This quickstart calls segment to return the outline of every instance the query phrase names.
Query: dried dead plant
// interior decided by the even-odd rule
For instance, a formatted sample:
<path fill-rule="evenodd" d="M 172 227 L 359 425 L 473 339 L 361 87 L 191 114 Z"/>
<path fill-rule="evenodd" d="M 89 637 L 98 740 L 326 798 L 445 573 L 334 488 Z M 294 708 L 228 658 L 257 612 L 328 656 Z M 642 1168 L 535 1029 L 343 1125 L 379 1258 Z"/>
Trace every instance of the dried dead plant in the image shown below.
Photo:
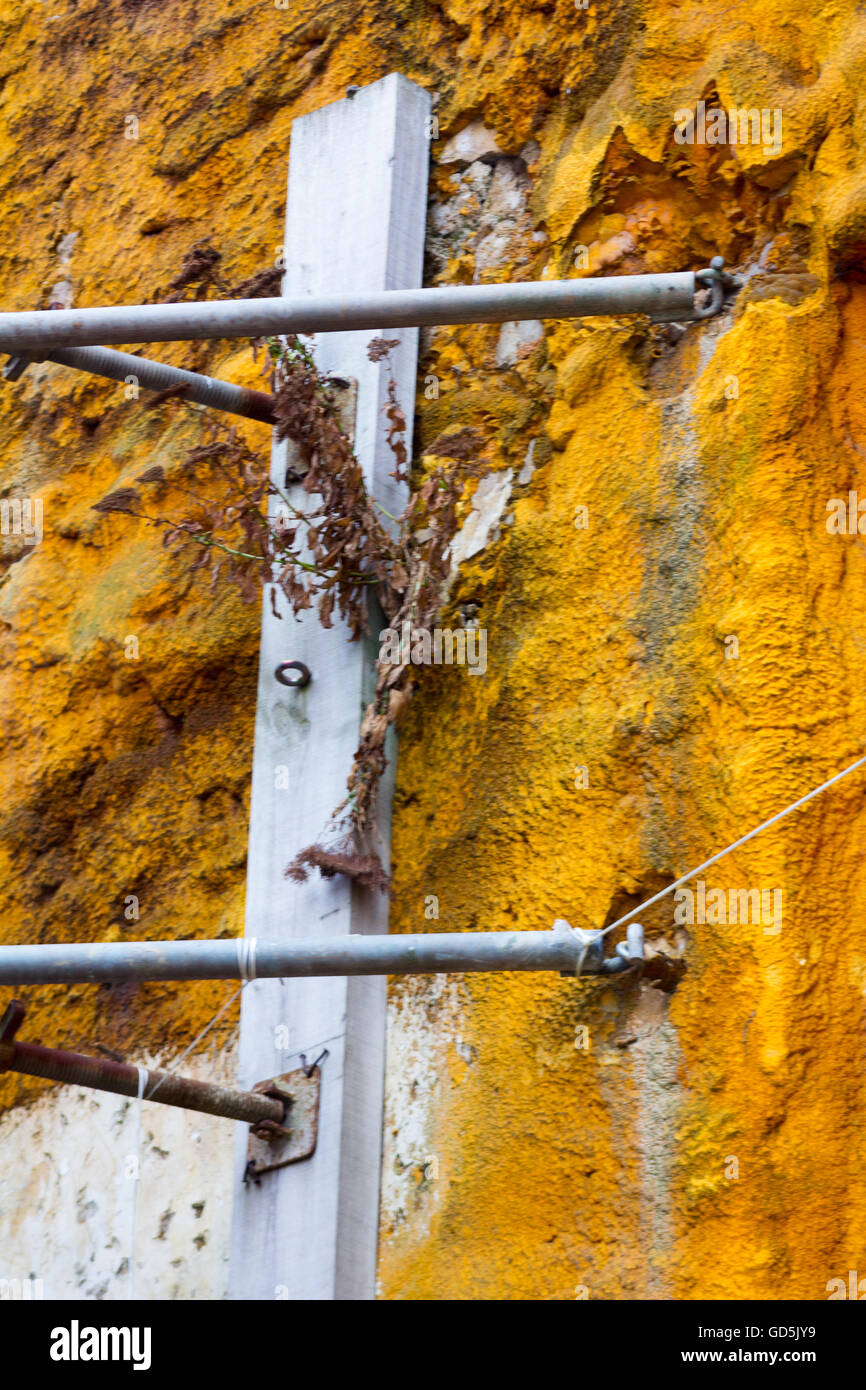
<path fill-rule="evenodd" d="M 449 549 L 457 527 L 457 505 L 468 469 L 440 464 L 413 490 L 400 517 L 389 516 L 370 494 L 349 440 L 340 428 L 334 394 L 308 349 L 295 337 L 266 340 L 266 367 L 274 393 L 277 437 L 293 441 L 307 471 L 291 494 L 270 480 L 267 461 L 251 450 L 237 429 L 209 417 L 205 441 L 190 451 L 170 477 L 157 465 L 135 480 L 142 486 L 180 488 L 190 499 L 187 514 L 178 520 L 145 511 L 136 488 L 123 487 L 95 504 L 98 511 L 126 513 L 164 528 L 163 544 L 193 551 L 192 569 L 209 573 L 211 590 L 222 580 L 234 583 L 245 601 L 251 601 L 262 586 L 270 589 L 272 611 L 279 617 L 275 592 L 280 589 L 293 615 L 315 606 L 320 623 L 330 629 L 336 610 L 354 642 L 368 629 L 368 597 L 373 588 L 391 629 L 430 629 L 437 619 L 450 566 Z M 315 867 L 325 877 L 342 874 L 367 887 L 389 888 L 376 843 L 376 809 L 380 779 L 387 764 L 385 745 L 389 728 L 399 719 L 414 692 L 410 652 L 400 647 L 398 660 L 376 659 L 374 695 L 365 713 L 344 799 L 318 841 L 297 855 L 285 872 L 299 882 Z M 409 463 L 405 439 L 406 422 L 391 378 L 386 406 L 387 438 L 395 459 L 394 477 L 405 482 Z M 370 360 L 386 360 L 397 341 L 378 338 L 369 345 Z M 193 475 L 197 488 L 186 486 Z"/>

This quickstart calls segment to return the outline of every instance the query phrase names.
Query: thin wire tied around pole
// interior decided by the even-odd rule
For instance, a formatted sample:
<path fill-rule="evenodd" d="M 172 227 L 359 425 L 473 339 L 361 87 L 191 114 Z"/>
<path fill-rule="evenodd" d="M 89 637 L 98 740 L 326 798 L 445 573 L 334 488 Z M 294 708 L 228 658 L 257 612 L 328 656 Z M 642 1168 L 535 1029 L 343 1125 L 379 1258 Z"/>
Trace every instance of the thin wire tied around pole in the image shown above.
<path fill-rule="evenodd" d="M 256 979 L 256 950 L 257 938 L 238 938 L 238 961 L 240 976 L 247 983 Z"/>
<path fill-rule="evenodd" d="M 135 1274 L 135 1254 L 138 1190 L 140 1178 L 142 1119 L 142 1100 L 148 1076 L 147 1069 L 138 1065 L 138 1086 L 136 1120 L 136 1133 L 134 1162 L 135 1166 L 132 1178 L 132 1196 L 130 1230 L 130 1245 L 128 1266 L 128 1286 L 127 1299 L 131 1302 L 134 1298 Z"/>
<path fill-rule="evenodd" d="M 175 1072 L 184 1060 L 214 1025 L 222 1014 L 236 1001 L 249 981 L 245 980 L 237 991 L 226 1001 L 221 1006 L 211 1019 L 189 1045 L 171 1067 L 167 1068 L 164 1075 L 146 1098 L 151 1101 L 167 1076 Z"/>
<path fill-rule="evenodd" d="M 796 801 L 687 873 L 603 929 L 602 936 L 629 922 L 682 885 L 758 835 L 825 791 L 848 775 L 866 765 L 866 755 L 800 798 Z"/>

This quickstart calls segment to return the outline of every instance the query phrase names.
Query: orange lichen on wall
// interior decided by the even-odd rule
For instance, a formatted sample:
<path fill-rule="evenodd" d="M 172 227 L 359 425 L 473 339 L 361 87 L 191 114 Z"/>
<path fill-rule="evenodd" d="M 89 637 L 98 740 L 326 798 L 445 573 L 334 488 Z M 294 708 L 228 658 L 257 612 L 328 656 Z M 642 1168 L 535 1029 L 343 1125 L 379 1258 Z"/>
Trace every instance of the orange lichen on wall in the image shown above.
<path fill-rule="evenodd" d="M 864 30 L 853 3 L 814 13 L 781 0 L 761 9 L 733 4 L 722 17 L 695 1 L 607 10 L 593 3 L 323 4 L 312 17 L 259 1 L 13 4 L 0 21 L 0 193 L 3 308 L 163 299 L 189 248 L 210 237 L 226 291 L 279 257 L 291 120 L 395 69 L 438 93 L 427 279 L 443 282 L 695 269 L 720 252 L 739 275 L 739 293 L 721 318 L 681 329 L 623 320 L 425 331 L 415 448 L 422 460 L 470 447 L 510 500 L 486 542 L 455 578 L 446 615 L 487 629 L 487 670 L 429 669 L 401 730 L 394 841 L 393 931 L 604 926 L 862 752 L 865 572 L 862 539 L 827 530 L 827 501 L 866 487 L 862 344 L 866 337 L 866 185 L 862 174 Z M 707 889 L 782 891 L 782 922 L 676 921 L 670 898 L 645 918 L 654 959 L 643 981 L 500 975 L 400 982 L 392 987 L 380 1277 L 383 1298 L 819 1298 L 864 1257 L 866 1192 L 857 1161 L 864 1115 L 863 780 L 855 777 L 706 873 Z M 156 462 L 172 464 L 200 438 L 201 416 L 176 403 L 146 410 L 115 387 L 43 363 L 3 389 L 3 497 L 42 499 L 43 540 L 4 535 L 0 654 L 3 718 L 2 941 L 201 937 L 241 932 L 258 610 L 191 577 L 154 528 L 91 507 Z M 27 1037 L 54 1045 L 173 1051 L 190 1042 L 232 990 L 206 985 L 31 990 Z M 678 113 L 697 104 L 782 112 L 783 148 L 678 143 Z M 247 348 L 218 343 L 162 347 L 153 356 L 258 386 Z M 449 139 L 474 123 L 484 149 L 445 162 Z M 267 429 L 247 426 L 249 442 L 268 448 Z M 33 1092 L 7 1079 L 4 1101 Z"/>
<path fill-rule="evenodd" d="M 487 629 L 488 675 L 478 681 L 466 670 L 430 671 L 402 731 L 395 838 L 399 925 L 406 930 L 545 928 L 559 915 L 582 927 L 602 927 L 863 753 L 863 542 L 829 532 L 827 503 L 862 485 L 866 444 L 858 384 L 865 300 L 856 89 L 866 50 L 850 14 L 808 23 L 792 6 L 775 7 L 757 52 L 746 7 L 726 12 L 724 28 L 697 6 L 645 8 L 620 51 L 619 63 L 576 119 L 569 107 L 587 88 L 562 93 L 532 130 L 533 226 L 547 236 L 496 278 L 673 270 L 723 254 L 738 274 L 739 295 L 721 319 L 682 330 L 625 321 L 551 325 L 530 355 L 497 371 L 492 362 L 495 329 L 436 333 L 424 370 L 444 375 L 438 401 L 420 411 L 424 440 L 450 417 L 480 430 L 492 468 L 513 470 L 511 513 L 496 542 L 463 568 L 451 600 Z M 682 921 L 688 907 L 669 898 L 644 915 L 654 955 L 643 982 L 469 976 L 457 983 L 398 982 L 393 988 L 381 1267 L 381 1293 L 392 1298 L 826 1298 L 828 1281 L 863 1263 L 866 1189 L 856 1161 L 863 1125 L 862 773 L 707 872 L 704 890 L 778 892 L 782 918 Z M 782 111 L 784 140 L 775 162 L 751 146 L 696 146 L 676 141 L 677 112 L 698 102 Z M 479 107 L 501 149 L 516 155 L 530 131 L 492 98 Z M 536 409 L 508 439 L 498 402 L 522 388 Z"/>

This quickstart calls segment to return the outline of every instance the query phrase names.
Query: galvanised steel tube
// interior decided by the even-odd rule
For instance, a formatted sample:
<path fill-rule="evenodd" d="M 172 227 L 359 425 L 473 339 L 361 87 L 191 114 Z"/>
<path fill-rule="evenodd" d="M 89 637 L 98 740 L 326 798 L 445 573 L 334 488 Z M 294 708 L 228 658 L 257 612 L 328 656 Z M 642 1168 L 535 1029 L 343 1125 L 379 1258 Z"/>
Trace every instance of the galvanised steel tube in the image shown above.
<path fill-rule="evenodd" d="M 132 1097 L 139 1094 L 139 1067 L 26 1043 L 0 1043 L 0 1072 L 9 1071 Z M 252 1092 L 239 1092 L 166 1072 L 147 1071 L 143 1099 L 255 1124 L 266 1121 L 282 1124 L 285 1116 L 283 1101 Z"/>
<path fill-rule="evenodd" d="M 282 942 L 247 939 L 236 940 L 0 946 L 0 985 L 126 981 L 230 979 L 497 971 L 574 971 L 583 951 L 579 938 L 571 932 L 531 931 L 377 936 L 354 935 L 329 939 L 300 939 Z"/>
<path fill-rule="evenodd" d="M 270 336 L 287 333 L 306 333 L 419 326 L 646 313 L 657 319 L 691 317 L 695 312 L 696 272 L 664 274 L 370 292 L 291 299 L 275 298 L 0 313 L 0 352 L 48 351 L 65 346 Z"/>
<path fill-rule="evenodd" d="M 132 375 L 143 388 L 157 392 L 181 386 L 185 387 L 184 399 L 221 411 L 256 420 L 266 424 L 274 425 L 273 398 L 265 392 L 248 389 L 201 374 L 99 346 L 52 350 L 39 359 L 81 370 L 117 381 L 124 381 Z"/>

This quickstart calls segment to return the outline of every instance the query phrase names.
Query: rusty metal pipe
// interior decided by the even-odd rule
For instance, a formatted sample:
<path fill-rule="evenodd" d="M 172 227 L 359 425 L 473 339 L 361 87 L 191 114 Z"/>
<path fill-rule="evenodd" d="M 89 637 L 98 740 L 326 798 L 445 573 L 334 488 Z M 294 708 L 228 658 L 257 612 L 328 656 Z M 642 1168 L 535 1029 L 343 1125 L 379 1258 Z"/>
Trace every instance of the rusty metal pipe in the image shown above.
<path fill-rule="evenodd" d="M 15 359 L 3 373 L 9 380 L 17 380 L 29 360 L 50 362 L 121 382 L 133 380 L 145 390 L 159 392 L 183 387 L 183 399 L 214 409 L 271 425 L 275 423 L 273 397 L 265 392 L 244 387 L 157 361 L 99 346 L 86 347 L 54 348 L 44 353 L 28 354 Z"/>
<path fill-rule="evenodd" d="M 0 1071 L 10 1071 L 137 1098 L 139 1091 L 139 1067 L 28 1043 L 0 1042 Z M 283 1101 L 256 1093 L 234 1091 L 208 1083 L 159 1071 L 148 1071 L 143 1095 L 144 1099 L 254 1124 L 267 1120 L 281 1126 L 286 1115 Z"/>

